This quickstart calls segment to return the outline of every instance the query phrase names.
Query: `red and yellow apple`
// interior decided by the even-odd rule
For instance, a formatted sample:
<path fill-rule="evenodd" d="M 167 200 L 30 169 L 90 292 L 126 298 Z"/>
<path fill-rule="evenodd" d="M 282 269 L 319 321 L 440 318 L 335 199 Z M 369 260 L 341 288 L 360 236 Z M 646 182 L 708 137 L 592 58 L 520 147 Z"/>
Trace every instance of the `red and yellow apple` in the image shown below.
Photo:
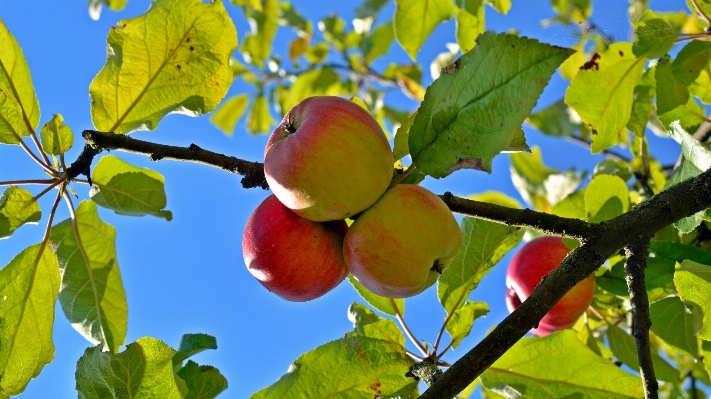
<path fill-rule="evenodd" d="M 418 294 L 434 284 L 437 279 L 450 264 L 462 245 L 462 236 L 457 222 L 444 202 L 437 196 L 423 187 L 409 184 L 399 184 L 387 190 L 378 201 L 359 216 L 347 231 L 344 242 L 344 253 L 347 265 L 352 275 L 369 290 L 381 296 L 396 298 L 408 297 Z"/>
<path fill-rule="evenodd" d="M 348 227 L 345 221 L 315 222 L 300 217 L 283 205 L 273 194 L 259 205 L 249 217 L 243 236 L 242 243 L 243 256 L 248 270 L 263 286 L 280 297 L 290 301 L 302 302 L 318 298 L 336 287 L 348 274 L 343 255 L 343 239 Z"/>
<path fill-rule="evenodd" d="M 506 284 L 508 288 L 506 294 L 506 301 L 507 307 L 511 313 L 525 300 L 529 297 L 542 278 L 558 267 L 570 251 L 561 237 L 541 237 L 528 242 L 513 256 L 506 274 Z M 595 276 L 591 275 L 573 287 L 541 320 L 537 328 L 530 330 L 534 335 L 545 336 L 555 331 L 567 328 L 573 325 L 589 306 L 593 298 L 595 287 Z"/>
<path fill-rule="evenodd" d="M 390 146 L 381 128 L 369 113 L 354 102 L 339 97 L 327 96 L 315 96 L 303 100 L 291 109 L 270 136 L 265 151 L 264 171 L 270 188 L 281 202 L 300 216 L 313 221 L 341 220 L 363 211 L 369 207 L 385 192 L 391 181 L 394 163 Z"/>

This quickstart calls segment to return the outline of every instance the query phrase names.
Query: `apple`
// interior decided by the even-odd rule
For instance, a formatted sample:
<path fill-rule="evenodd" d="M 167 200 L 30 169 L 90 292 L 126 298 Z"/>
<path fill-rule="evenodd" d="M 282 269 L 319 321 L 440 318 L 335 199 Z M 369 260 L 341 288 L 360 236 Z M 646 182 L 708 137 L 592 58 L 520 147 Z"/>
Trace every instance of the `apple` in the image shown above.
<path fill-rule="evenodd" d="M 386 137 L 379 125 L 368 112 L 352 101 L 338 97 L 328 96 L 315 96 L 303 100 L 291 109 L 270 136 L 265 151 L 264 171 L 270 188 L 281 202 L 300 216 L 313 221 L 341 220 L 361 212 L 368 208 L 385 192 L 391 181 L 394 162 L 391 149 Z"/>
<path fill-rule="evenodd" d="M 379 200 L 357 218 L 347 231 L 344 241 L 344 255 L 351 274 L 363 285 L 371 291 L 384 297 L 401 298 L 416 295 L 434 284 L 437 279 L 450 264 L 462 245 L 462 236 L 457 222 L 444 202 L 437 196 L 428 190 L 417 185 L 399 184 L 387 190 Z"/>
<path fill-rule="evenodd" d="M 565 244 L 562 238 L 549 236 L 535 239 L 525 244 L 513 257 L 509 265 L 506 276 L 506 284 L 508 288 L 506 294 L 506 301 L 507 307 L 511 313 L 529 296 L 540 282 L 542 278 L 559 266 L 570 250 Z M 586 310 L 592 301 L 595 288 L 595 277 L 593 274 L 573 287 L 541 320 L 537 328 L 530 330 L 534 335 L 545 336 L 555 331 L 567 328 L 573 325 Z"/>
<path fill-rule="evenodd" d="M 345 221 L 315 222 L 300 217 L 283 205 L 275 196 L 271 195 L 257 207 L 249 217 L 244 232 L 242 242 L 243 257 L 248 270 L 263 286 L 283 299 L 300 302 L 312 300 L 325 294 L 337 286 L 348 274 L 342 251 L 343 239 L 348 227 Z"/>

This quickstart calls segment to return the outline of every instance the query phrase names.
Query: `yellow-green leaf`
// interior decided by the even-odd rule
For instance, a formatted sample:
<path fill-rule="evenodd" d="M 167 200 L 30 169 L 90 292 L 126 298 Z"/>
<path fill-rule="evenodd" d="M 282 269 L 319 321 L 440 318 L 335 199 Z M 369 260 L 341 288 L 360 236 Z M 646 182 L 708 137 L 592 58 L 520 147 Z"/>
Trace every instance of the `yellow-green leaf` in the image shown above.
<path fill-rule="evenodd" d="M 172 219 L 172 212 L 163 209 L 167 202 L 164 187 L 164 179 L 162 175 L 155 171 L 145 168 L 138 168 L 112 155 L 108 155 L 101 158 L 92 172 L 93 184 L 90 194 L 91 199 L 99 205 L 113 210 L 118 214 L 137 216 L 152 215 L 170 220 Z"/>
<path fill-rule="evenodd" d="M 127 2 L 127 0 L 89 0 L 89 14 L 92 19 L 97 20 L 100 18 L 102 7 L 104 4 L 110 9 L 114 11 L 119 11 L 124 9 Z"/>
<path fill-rule="evenodd" d="M 24 127 L 22 109 L 20 105 L 6 88 L 0 83 L 0 143 L 5 144 L 19 144 L 27 131 Z"/>
<path fill-rule="evenodd" d="M 228 99 L 221 104 L 213 114 L 210 119 L 211 122 L 228 136 L 232 136 L 234 128 L 245 112 L 249 98 L 248 94 L 239 94 Z"/>
<path fill-rule="evenodd" d="M 41 210 L 37 202 L 33 199 L 33 195 L 26 189 L 15 186 L 9 186 L 0 196 L 0 239 L 10 237 L 16 229 L 25 224 L 38 222 L 41 217 Z"/>
<path fill-rule="evenodd" d="M 394 25 L 395 37 L 414 62 L 416 60 L 416 56 L 422 46 L 428 37 L 440 23 L 450 19 L 454 16 L 455 10 L 454 3 L 450 0 L 396 0 L 396 6 L 395 17 L 393 21 Z"/>
<path fill-rule="evenodd" d="M 250 111 L 247 117 L 247 129 L 251 134 L 267 133 L 271 132 L 271 128 L 278 122 L 272 117 L 269 107 L 269 103 L 266 97 L 262 94 L 259 94 L 254 100 Z"/>
<path fill-rule="evenodd" d="M 0 87 L 19 104 L 22 110 L 23 119 L 21 135 L 29 135 L 29 129 L 36 129 L 39 123 L 40 115 L 39 104 L 33 86 L 30 70 L 21 48 L 18 42 L 5 26 L 2 20 L 0 20 Z M 2 142 L 2 131 L 0 128 L 0 142 Z M 3 107 L 0 99 L 0 109 L 4 108 Z"/>
<path fill-rule="evenodd" d="M 205 4 L 200 0 L 155 0 L 146 14 L 135 18 L 121 21 L 111 29 L 107 39 L 107 57 L 106 64 L 90 84 L 93 123 L 97 130 L 119 133 L 126 133 L 136 130 L 153 130 L 163 117 L 171 113 L 181 113 L 193 116 L 201 115 L 214 109 L 223 98 L 232 82 L 233 72 L 229 64 L 230 57 L 237 45 L 236 29 L 220 0 Z"/>
<path fill-rule="evenodd" d="M 61 114 L 55 114 L 50 121 L 42 126 L 40 133 L 40 137 L 43 149 L 47 154 L 56 155 L 64 154 L 72 147 L 74 139 L 73 133 L 70 127 L 65 124 Z"/>
<path fill-rule="evenodd" d="M 608 220 L 627 212 L 629 208 L 629 197 L 627 185 L 620 177 L 612 175 L 601 174 L 596 176 L 588 186 L 585 192 L 585 205 L 588 221 L 596 223 Z"/>
<path fill-rule="evenodd" d="M 55 314 L 54 310 L 60 284 L 60 277 L 57 258 L 45 244 L 36 244 L 25 249 L 0 270 L 0 343 L 0 389 L 5 395 L 13 396 L 21 394 L 30 380 L 38 376 L 44 366 L 53 360 L 55 352 L 52 340 L 52 331 Z"/>
<path fill-rule="evenodd" d="M 485 17 L 483 0 L 464 0 L 464 7 L 456 10 L 456 39 L 463 54 L 469 51 L 476 45 L 476 38 L 485 31 Z"/>
<path fill-rule="evenodd" d="M 706 340 L 711 340 L 711 266 L 705 265 L 688 260 L 684 260 L 677 268 L 674 274 L 674 282 L 681 298 L 686 306 L 691 312 L 693 316 L 693 324 L 695 329 L 695 333 Z"/>
<path fill-rule="evenodd" d="M 376 309 L 388 315 L 394 316 L 398 313 L 404 316 L 404 300 L 401 298 L 386 298 L 373 293 L 357 281 L 350 273 L 348 276 L 348 280 L 362 298 L 368 302 L 372 306 Z"/>
<path fill-rule="evenodd" d="M 101 343 L 113 352 L 117 352 L 124 343 L 127 330 L 128 312 L 126 298 L 116 254 L 115 240 L 116 232 L 114 227 L 102 221 L 99 217 L 96 203 L 91 201 L 83 201 L 76 210 L 77 236 L 70 220 L 66 220 L 52 227 L 50 237 L 54 251 L 57 255 L 62 274 L 62 282 L 59 300 L 66 317 L 77 331 L 94 345 Z"/>

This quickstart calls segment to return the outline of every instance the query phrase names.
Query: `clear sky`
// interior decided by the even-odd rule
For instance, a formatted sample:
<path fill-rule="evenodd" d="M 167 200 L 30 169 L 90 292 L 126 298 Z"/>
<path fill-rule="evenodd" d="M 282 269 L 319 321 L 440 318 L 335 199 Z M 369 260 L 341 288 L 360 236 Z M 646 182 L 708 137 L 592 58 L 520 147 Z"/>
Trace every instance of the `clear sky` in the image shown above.
<path fill-rule="evenodd" d="M 150 162 L 146 157 L 116 152 L 119 157 L 137 166 L 151 167 L 165 176 L 168 205 L 175 218 L 170 222 L 156 218 L 119 216 L 105 209 L 98 210 L 102 219 L 117 228 L 117 251 L 129 307 L 127 344 L 143 336 L 153 336 L 176 348 L 182 334 L 202 332 L 216 336 L 219 349 L 202 353 L 193 358 L 198 363 L 216 366 L 228 380 L 229 388 L 220 398 L 243 398 L 277 380 L 300 354 L 341 336 L 353 328 L 346 315 L 349 304 L 363 301 L 347 282 L 318 300 L 306 303 L 288 303 L 265 290 L 247 272 L 241 256 L 241 234 L 250 212 L 270 193 L 258 189 L 244 190 L 239 184 L 239 177 L 215 168 L 171 161 Z M 0 17 L 22 46 L 31 70 L 42 113 L 41 123 L 47 122 L 54 113 L 61 113 L 78 138 L 82 130 L 92 128 L 89 107 L 88 84 L 105 63 L 106 37 L 112 23 L 144 13 L 150 5 L 148 0 L 129 0 L 127 8 L 118 13 L 105 9 L 99 21 L 89 19 L 86 1 L 0 0 Z M 133 137 L 165 144 L 184 146 L 194 143 L 204 148 L 250 160 L 262 161 L 266 136 L 252 137 L 246 131 L 243 119 L 237 126 L 233 137 L 227 137 L 209 123 L 208 117 L 194 118 L 172 114 L 161 121 L 155 132 L 135 132 Z M 74 331 L 58 305 L 54 333 L 56 357 L 28 387 L 22 398 L 76 397 L 74 375 L 76 362 L 90 344 Z M 540 28 L 539 21 L 554 16 L 547 0 L 516 1 L 506 18 L 487 6 L 487 29 L 498 31 L 517 29 L 520 33 L 558 46 L 573 46 L 575 27 Z M 511 183 L 507 155 L 496 157 L 492 174 L 464 170 L 438 181 L 428 178 L 423 185 L 440 194 L 446 191 L 464 195 L 497 189 L 523 202 Z M 444 359 L 453 362 L 479 341 L 490 327 L 506 316 L 504 275 L 510 254 L 486 277 L 470 299 L 489 301 L 490 315 L 477 321 L 470 336 Z M 528 143 L 541 146 L 546 164 L 557 169 L 589 169 L 602 159 L 585 149 L 526 129 Z M 433 343 L 445 315 L 432 288 L 406 302 L 405 319 L 417 337 Z M 626 22 L 626 2 L 615 0 L 594 1 L 593 20 L 617 40 L 628 40 L 631 29 Z M 40 224 L 21 227 L 11 239 L 0 240 L 0 265 L 4 265 L 25 247 L 41 241 L 52 194 L 41 200 L 44 212 Z M 42 178 L 42 174 L 17 146 L 0 146 L 0 180 Z M 335 14 L 349 21 L 359 1 L 294 0 L 295 7 L 312 20 Z M 439 53 L 445 51 L 444 43 L 455 41 L 452 20 L 437 29 L 417 57 L 423 67 L 424 85 L 430 84 L 429 63 Z M 566 82 L 556 75 L 536 106 L 538 110 L 562 98 Z M 663 151 L 662 164 L 674 162 L 679 152 L 672 140 L 652 138 L 651 151 Z M 239 7 L 225 4 L 238 29 L 240 44 L 249 27 Z M 684 0 L 651 0 L 651 8 L 658 10 L 686 10 Z M 395 92 L 385 100 L 403 109 L 413 110 L 418 104 Z M 376 64 L 376 68 L 407 57 L 396 43 L 386 57 Z M 291 33 L 285 29 L 278 35 L 274 51 L 284 54 Z M 253 89 L 237 82 L 230 90 L 229 96 Z M 77 141 L 65 159 L 74 160 L 84 143 Z M 379 22 L 392 18 L 393 3 L 380 14 Z M 88 186 L 74 185 L 81 199 L 88 199 Z M 62 204 L 55 221 L 69 218 Z"/>

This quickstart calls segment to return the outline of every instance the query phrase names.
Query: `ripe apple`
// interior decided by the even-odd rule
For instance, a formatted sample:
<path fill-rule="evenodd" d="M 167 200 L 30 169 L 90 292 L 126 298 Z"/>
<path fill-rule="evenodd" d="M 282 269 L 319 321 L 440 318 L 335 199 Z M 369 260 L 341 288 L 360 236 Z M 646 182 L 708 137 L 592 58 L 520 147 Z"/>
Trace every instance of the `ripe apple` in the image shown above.
<path fill-rule="evenodd" d="M 508 288 L 506 295 L 507 307 L 511 313 L 532 293 L 543 277 L 559 266 L 570 250 L 560 237 L 542 237 L 533 240 L 524 245 L 514 256 L 509 265 L 506 276 L 506 284 Z M 544 336 L 558 330 L 567 328 L 573 325 L 586 310 L 592 301 L 595 287 L 595 276 L 591 274 L 590 276 L 576 285 L 543 317 L 537 328 L 530 330 L 534 335 Z"/>
<path fill-rule="evenodd" d="M 341 220 L 363 211 L 369 207 L 385 192 L 391 181 L 394 163 L 391 149 L 385 135 L 379 125 L 368 112 L 352 101 L 338 97 L 328 96 L 316 96 L 305 99 L 291 109 L 270 136 L 265 151 L 264 171 L 270 188 L 280 201 L 300 216 L 313 221 Z"/>
<path fill-rule="evenodd" d="M 301 218 L 286 207 L 272 194 L 257 207 L 249 217 L 243 236 L 242 243 L 243 257 L 248 270 L 264 287 L 286 300 L 301 302 L 318 298 L 334 288 L 347 277 L 348 271 L 344 261 L 342 249 L 343 239 L 348 227 L 344 220 L 321 223 Z"/>
<path fill-rule="evenodd" d="M 409 297 L 417 294 L 434 284 L 441 273 L 447 268 L 462 245 L 462 236 L 457 222 L 444 202 L 437 196 L 426 189 L 416 185 L 406 184 L 399 184 L 387 190 L 378 201 L 359 216 L 347 231 L 344 242 L 344 255 L 351 274 L 362 284 L 371 291 L 382 296 L 396 298 Z"/>

